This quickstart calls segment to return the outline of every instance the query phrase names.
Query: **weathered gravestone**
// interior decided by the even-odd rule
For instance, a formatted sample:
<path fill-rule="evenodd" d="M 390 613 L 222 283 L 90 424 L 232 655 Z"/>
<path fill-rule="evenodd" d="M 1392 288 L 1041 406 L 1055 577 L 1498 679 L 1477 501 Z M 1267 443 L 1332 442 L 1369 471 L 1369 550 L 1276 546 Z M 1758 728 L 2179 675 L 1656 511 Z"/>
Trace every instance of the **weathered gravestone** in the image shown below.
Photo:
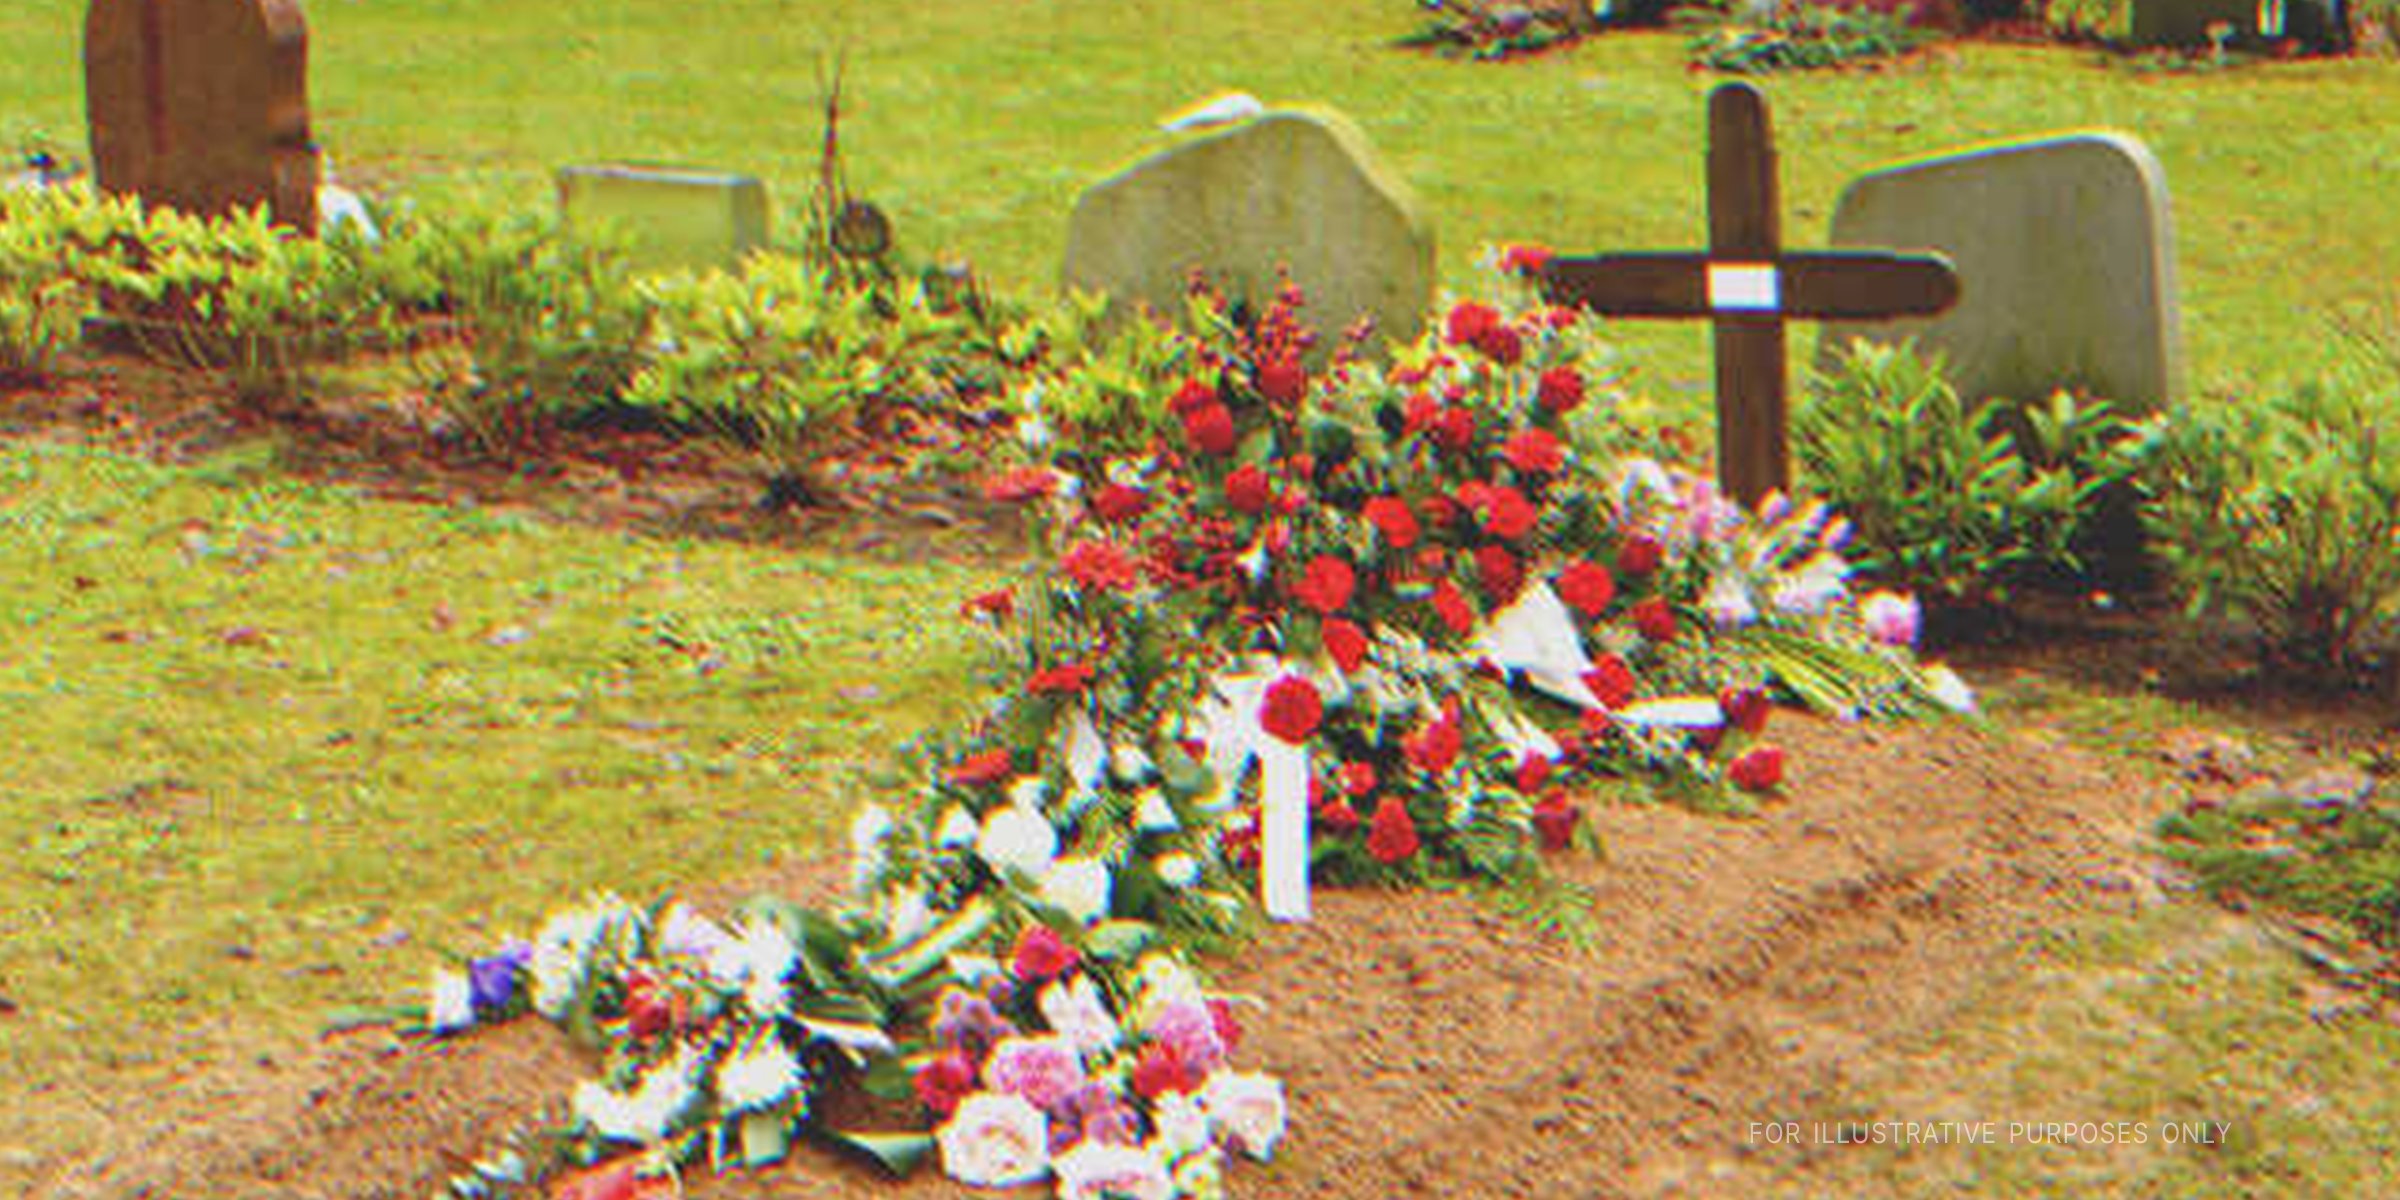
<path fill-rule="evenodd" d="M 87 14 L 85 56 L 88 115 L 96 180 L 102 189 L 202 216 L 265 204 L 275 221 L 311 234 L 317 229 L 318 159 L 311 141 L 306 84 L 307 33 L 298 0 L 94 0 Z"/>
<path fill-rule="evenodd" d="M 1305 293 L 1307 322 L 1331 336 L 1367 316 L 1385 337 L 1404 342 L 1418 336 L 1436 284 L 1434 235 L 1408 190 L 1379 165 L 1364 138 L 1345 118 L 1320 110 L 1277 110 L 1226 130 L 1207 133 L 1149 157 L 1084 191 L 1071 218 L 1063 274 L 1065 284 L 1179 314 L 1194 267 L 1230 296 L 1262 304 L 1274 294 L 1282 268 Z"/>
<path fill-rule="evenodd" d="M 616 165 L 566 167 L 557 175 L 561 207 L 570 228 L 606 224 L 623 230 L 631 239 L 632 265 L 640 269 L 657 270 L 738 266 L 744 255 L 767 244 L 769 221 L 765 186 L 755 177 L 699 171 Z"/>
<path fill-rule="evenodd" d="M 1861 177 L 1844 190 L 1833 221 L 1832 241 L 1839 245 L 1888 245 L 1934 249 L 1948 256 L 1972 287 L 1957 308 L 1937 317 L 1871 326 L 1828 325 L 1824 332 L 1827 353 L 1859 336 L 1886 342 L 1908 338 L 1943 355 L 1962 396 L 2038 400 L 2062 388 L 2082 388 L 2136 414 L 2175 404 L 2180 390 L 2179 325 L 2167 188 L 2159 164 L 2137 140 L 2111 133 L 2084 133 L 2007 144 L 1907 163 Z"/>
<path fill-rule="evenodd" d="M 1635 317 L 1710 317 L 1714 323 L 1718 420 L 1717 467 L 1723 488 L 1745 504 L 1790 487 L 1785 323 L 1793 319 L 1884 319 L 1903 314 L 1940 312 L 1958 300 L 1959 278 L 1941 257 L 1876 251 L 1788 252 L 1781 248 L 1778 173 L 1766 103 L 1757 88 L 1744 82 L 1721 85 L 1711 96 L 1708 154 L 1709 248 L 1706 252 L 1643 252 L 1554 259 L 1542 270 L 1541 285 L 1549 297 L 1605 315 Z"/>

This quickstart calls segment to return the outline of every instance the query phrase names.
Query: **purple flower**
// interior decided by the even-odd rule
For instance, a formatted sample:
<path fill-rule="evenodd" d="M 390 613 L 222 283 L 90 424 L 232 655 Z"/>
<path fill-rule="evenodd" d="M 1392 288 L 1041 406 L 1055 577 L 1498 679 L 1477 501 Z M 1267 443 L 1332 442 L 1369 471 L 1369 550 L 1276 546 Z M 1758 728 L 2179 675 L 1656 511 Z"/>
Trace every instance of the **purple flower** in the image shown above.
<path fill-rule="evenodd" d="M 513 941 L 503 946 L 499 953 L 470 963 L 468 970 L 472 1008 L 479 1015 L 496 1014 L 506 1009 L 515 997 L 518 975 L 530 965 L 533 951 L 529 943 Z"/>
<path fill-rule="evenodd" d="M 940 998 L 934 1026 L 935 1039 L 942 1047 L 959 1050 L 970 1062 L 981 1062 L 999 1040 L 1016 1033 L 1014 1026 L 998 1013 L 989 999 L 954 987 L 945 991 Z"/>

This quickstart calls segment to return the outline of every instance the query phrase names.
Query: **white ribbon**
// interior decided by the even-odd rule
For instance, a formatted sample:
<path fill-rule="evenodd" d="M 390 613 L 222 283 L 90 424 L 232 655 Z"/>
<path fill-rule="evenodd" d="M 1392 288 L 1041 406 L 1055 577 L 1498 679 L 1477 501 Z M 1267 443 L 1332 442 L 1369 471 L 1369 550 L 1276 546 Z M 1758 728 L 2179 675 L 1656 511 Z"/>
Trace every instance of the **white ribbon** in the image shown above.
<path fill-rule="evenodd" d="M 1259 719 L 1267 689 L 1279 676 L 1303 673 L 1289 663 L 1254 656 L 1249 669 L 1216 678 L 1194 716 L 1207 745 L 1207 765 L 1216 782 L 1208 807 L 1219 809 L 1230 805 L 1254 758 L 1261 769 L 1261 902 L 1270 919 L 1281 921 L 1309 920 L 1308 837 L 1310 764 L 1307 748 L 1286 743 L 1264 731 Z"/>
<path fill-rule="evenodd" d="M 1593 666 L 1568 610 L 1546 581 L 1530 582 L 1510 605 L 1494 613 L 1473 644 L 1472 650 L 1506 671 L 1522 673 L 1532 687 L 1585 710 L 1603 707 L 1582 678 Z"/>

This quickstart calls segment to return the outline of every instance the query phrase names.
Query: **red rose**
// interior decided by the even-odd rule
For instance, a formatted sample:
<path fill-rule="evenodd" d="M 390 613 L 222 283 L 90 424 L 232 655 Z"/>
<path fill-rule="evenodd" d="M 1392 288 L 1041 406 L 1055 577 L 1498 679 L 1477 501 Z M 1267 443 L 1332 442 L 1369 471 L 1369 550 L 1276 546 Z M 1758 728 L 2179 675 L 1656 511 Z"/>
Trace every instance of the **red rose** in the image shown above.
<path fill-rule="evenodd" d="M 1068 663 L 1036 671 L 1027 681 L 1026 690 L 1033 695 L 1076 694 L 1089 686 L 1095 677 L 1094 669 L 1082 663 Z"/>
<path fill-rule="evenodd" d="M 1539 519 L 1539 512 L 1515 487 L 1493 486 L 1484 489 L 1476 507 L 1487 531 L 1502 540 L 1513 541 L 1523 538 L 1533 530 Z"/>
<path fill-rule="evenodd" d="M 1374 525 L 1386 544 L 1395 549 L 1404 550 L 1414 545 L 1419 538 L 1421 531 L 1415 516 L 1403 500 L 1389 495 L 1379 495 L 1367 500 L 1363 511 L 1365 518 Z"/>
<path fill-rule="evenodd" d="M 1486 304 L 1468 300 L 1456 305 L 1446 317 L 1446 339 L 1452 345 L 1478 344 L 1495 328 L 1501 324 L 1501 317 L 1497 310 Z"/>
<path fill-rule="evenodd" d="M 1347 799 L 1335 798 L 1315 808 L 1313 814 L 1316 823 L 1327 831 L 1337 834 L 1346 834 L 1355 830 L 1361 822 L 1360 816 Z"/>
<path fill-rule="evenodd" d="M 1259 716 L 1261 726 L 1270 734 L 1291 745 L 1302 745 L 1318 729 L 1323 717 L 1322 701 L 1314 684 L 1302 676 L 1284 675 L 1275 680 L 1266 690 Z"/>
<path fill-rule="evenodd" d="M 1454 636 L 1465 637 L 1474 630 L 1475 613 L 1463 594 L 1447 579 L 1436 584 L 1431 601 L 1440 620 Z"/>
<path fill-rule="evenodd" d="M 1555 473 L 1563 466 L 1564 458 L 1560 441 L 1553 435 L 1541 429 L 1525 429 L 1509 438 L 1501 447 L 1501 455 L 1511 466 L 1528 475 L 1548 476 Z"/>
<path fill-rule="evenodd" d="M 1225 494 L 1228 505 L 1237 512 L 1254 516 L 1264 511 L 1272 497 L 1271 483 L 1265 471 L 1255 465 L 1245 465 L 1228 474 L 1225 483 Z"/>
<path fill-rule="evenodd" d="M 1357 625 L 1343 618 L 1332 618 L 1325 621 L 1321 630 L 1321 639 L 1329 655 L 1344 673 L 1355 673 L 1364 662 L 1368 649 L 1368 638 Z"/>
<path fill-rule="evenodd" d="M 1009 778 L 1013 772 L 1012 756 L 1006 749 L 996 749 L 969 756 L 950 769 L 947 779 L 955 785 L 970 787 L 995 785 Z"/>
<path fill-rule="evenodd" d="M 1536 398 L 1545 411 L 1558 416 L 1564 416 L 1579 407 L 1586 400 L 1586 388 L 1583 376 L 1572 367 L 1558 366 L 1546 370 L 1539 379 Z"/>
<path fill-rule="evenodd" d="M 1056 489 L 1058 478 L 1056 472 L 1044 467 L 1027 467 L 1012 470 L 987 480 L 984 488 L 986 497 L 994 501 L 1012 503 L 1022 502 L 1050 495 Z"/>
<path fill-rule="evenodd" d="M 1427 498 L 1422 504 L 1422 517 L 1426 527 L 1437 532 L 1448 528 L 1456 521 L 1461 507 L 1447 496 L 1435 495 Z"/>
<path fill-rule="evenodd" d="M 1475 552 L 1478 576 L 1486 596 L 1495 608 L 1504 607 L 1515 599 L 1521 590 L 1524 577 L 1523 568 L 1518 558 L 1504 547 L 1495 543 L 1478 548 Z"/>
<path fill-rule="evenodd" d="M 1170 411 L 1179 418 L 1187 418 L 1193 413 L 1208 406 L 1220 404 L 1217 389 L 1210 383 L 1195 379 L 1186 381 L 1170 401 Z"/>
<path fill-rule="evenodd" d="M 1634 577 L 1646 576 L 1661 565 L 1664 555 L 1663 546 L 1654 538 L 1646 534 L 1637 533 L 1628 537 L 1620 547 L 1617 556 L 1617 568 L 1620 573 Z"/>
<path fill-rule="evenodd" d="M 1076 543 L 1061 557 L 1061 570 L 1080 587 L 1090 591 L 1113 592 L 1129 590 L 1138 581 L 1139 571 L 1136 562 L 1113 542 L 1097 539 L 1086 539 Z"/>
<path fill-rule="evenodd" d="M 1415 392 L 1407 398 L 1404 408 L 1404 433 L 1415 434 L 1429 429 L 1438 417 L 1442 408 L 1432 397 L 1422 392 Z"/>
<path fill-rule="evenodd" d="M 638 1174 L 643 1158 L 627 1155 L 614 1160 L 588 1168 L 559 1181 L 550 1194 L 552 1200 L 640 1200 L 656 1194 Z"/>
<path fill-rule="evenodd" d="M 1134 520 L 1147 511 L 1150 499 L 1146 491 L 1123 484 L 1111 482 L 1104 485 L 1094 493 L 1091 503 L 1092 512 L 1103 523 L 1118 523 Z"/>
<path fill-rule="evenodd" d="M 1636 628 L 1645 639 L 1660 643 L 1671 642 L 1679 632 L 1675 614 L 1662 598 L 1653 597 L 1642 601 L 1634 606 L 1631 615 Z"/>
<path fill-rule="evenodd" d="M 1540 842 L 1544 849 L 1555 852 L 1565 850 L 1572 845 L 1573 835 L 1581 815 L 1578 807 L 1569 802 L 1564 791 L 1555 791 L 1546 796 L 1534 811 L 1532 819 Z"/>
<path fill-rule="evenodd" d="M 1612 711 L 1623 707 L 1632 701 L 1635 693 L 1635 679 L 1629 667 L 1621 657 L 1612 653 L 1602 655 L 1581 678 L 1587 688 L 1596 696 L 1603 707 Z"/>
<path fill-rule="evenodd" d="M 1021 983 L 1040 983 L 1056 978 L 1074 969 L 1079 961 L 1078 952 L 1047 926 L 1036 923 L 1027 925 L 1021 930 L 1012 952 L 1011 971 Z"/>
<path fill-rule="evenodd" d="M 1410 763 L 1425 774 L 1440 775 L 1456 762 L 1463 750 L 1463 732 L 1459 724 L 1448 712 L 1421 729 L 1403 737 L 1403 751 Z"/>
<path fill-rule="evenodd" d="M 1363 797 L 1372 792 L 1377 783 L 1377 773 L 1371 763 L 1358 761 L 1344 763 L 1338 770 L 1339 781 L 1344 792 L 1350 797 Z"/>
<path fill-rule="evenodd" d="M 1766 792 L 1778 786 L 1782 779 L 1785 755 L 1781 748 L 1773 746 L 1758 746 L 1738 757 L 1728 769 L 1728 778 L 1738 787 L 1749 792 Z"/>
<path fill-rule="evenodd" d="M 958 1051 L 951 1051 L 920 1068 L 913 1077 L 915 1092 L 923 1106 L 938 1119 L 948 1120 L 962 1099 L 976 1091 L 976 1070 Z"/>
<path fill-rule="evenodd" d="M 1299 582 L 1293 589 L 1293 595 L 1309 608 L 1321 614 L 1331 614 L 1343 608 L 1350 600 L 1355 588 L 1355 573 L 1348 563 L 1332 556 L 1320 555 L 1311 560 Z"/>
<path fill-rule="evenodd" d="M 1188 1068 L 1171 1043 L 1154 1041 L 1145 1046 L 1131 1073 L 1131 1083 L 1136 1094 L 1145 1100 L 1152 1101 L 1169 1092 L 1189 1093 L 1196 1085 Z"/>
<path fill-rule="evenodd" d="M 637 974 L 630 977 L 623 1011 L 628 1024 L 628 1031 L 636 1040 L 645 1040 L 668 1030 L 672 1026 L 674 1014 L 670 997 L 661 994 L 647 976 Z"/>
<path fill-rule="evenodd" d="M 1514 327 L 1503 324 L 1490 329 L 1474 344 L 1477 349 L 1502 366 L 1512 366 L 1521 360 L 1523 348 L 1522 336 Z"/>
<path fill-rule="evenodd" d="M 1719 706 L 1732 726 L 1745 734 L 1755 735 L 1763 731 L 1771 711 L 1771 705 L 1764 691 L 1756 687 L 1727 688 L 1719 694 Z"/>
<path fill-rule="evenodd" d="M 973 596 L 961 607 L 968 615 L 983 614 L 1003 620 L 1013 616 L 1015 612 L 1013 591 L 1003 588 Z"/>
<path fill-rule="evenodd" d="M 1578 558 L 1562 570 L 1556 580 L 1558 594 L 1567 605 L 1586 617 L 1596 617 L 1603 613 L 1614 598 L 1616 591 L 1614 578 L 1605 568 Z"/>
<path fill-rule="evenodd" d="M 1528 751 L 1521 759 L 1515 774 L 1515 785 L 1520 794 L 1531 795 L 1540 791 L 1550 776 L 1552 769 L 1551 759 L 1541 754 Z"/>
<path fill-rule="evenodd" d="M 1535 244 L 1517 244 L 1505 247 L 1501 253 L 1500 266 L 1504 273 L 1515 275 L 1539 275 L 1545 270 L 1554 256 L 1554 251 L 1548 247 Z"/>
<path fill-rule="evenodd" d="M 1472 412 L 1465 407 L 1444 407 L 1435 417 L 1433 431 L 1437 443 L 1443 448 L 1453 453 L 1464 453 L 1472 448 L 1476 432 L 1476 423 Z"/>
<path fill-rule="evenodd" d="M 1412 819 L 1398 797 L 1387 794 L 1378 805 L 1373 815 L 1367 843 L 1370 853 L 1380 862 L 1390 866 L 1406 860 L 1418 850 L 1420 843 Z"/>
<path fill-rule="evenodd" d="M 1287 355 L 1259 366 L 1257 374 L 1257 385 L 1261 394 L 1272 403 L 1288 407 L 1297 405 L 1306 395 L 1308 379 L 1305 369 L 1295 357 Z"/>
<path fill-rule="evenodd" d="M 1206 405 L 1193 411 L 1182 417 L 1186 438 L 1204 454 L 1221 456 L 1232 452 L 1237 444 L 1237 432 L 1230 412 L 1222 403 Z"/>
<path fill-rule="evenodd" d="M 1556 306 L 1545 309 L 1541 316 L 1542 323 L 1551 330 L 1567 329 L 1575 324 L 1578 318 L 1578 311 L 1571 307 Z"/>

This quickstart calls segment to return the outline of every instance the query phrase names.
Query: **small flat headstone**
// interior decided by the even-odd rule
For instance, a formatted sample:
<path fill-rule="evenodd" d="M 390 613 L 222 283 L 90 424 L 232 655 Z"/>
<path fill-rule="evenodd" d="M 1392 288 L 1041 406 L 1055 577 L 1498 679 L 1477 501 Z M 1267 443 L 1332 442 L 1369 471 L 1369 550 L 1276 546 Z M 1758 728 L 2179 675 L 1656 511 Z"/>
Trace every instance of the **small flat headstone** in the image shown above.
<path fill-rule="evenodd" d="M 566 166 L 557 176 L 562 211 L 570 228 L 606 225 L 623 230 L 630 239 L 633 266 L 647 270 L 734 268 L 748 252 L 766 246 L 769 224 L 765 186 L 754 177 L 697 170 L 621 165 Z"/>
<path fill-rule="evenodd" d="M 1962 396 L 2039 400 L 2061 388 L 2084 388 L 2135 415 L 2174 405 L 2181 392 L 2179 317 L 2168 192 L 2161 167 L 2142 143 L 2120 133 L 2092 132 L 2007 143 L 1902 164 L 1860 177 L 1840 197 L 1830 239 L 1837 245 L 1913 247 L 1941 251 L 1969 284 L 1960 303 L 1943 315 L 1870 325 L 1828 324 L 1821 344 L 1829 351 L 1859 336 L 1886 343 L 1914 337 L 1921 349 L 1940 351 Z"/>
<path fill-rule="evenodd" d="M 298 0 L 93 0 L 86 19 L 85 59 L 87 103 L 96 183 L 107 193 L 139 195 L 144 201 L 202 216 L 265 204 L 276 222 L 313 234 L 317 226 L 318 158 L 311 140 L 306 83 L 307 31 Z"/>
<path fill-rule="evenodd" d="M 1071 217 L 1063 274 L 1066 285 L 1179 314 L 1194 267 L 1230 296 L 1261 306 L 1273 297 L 1283 267 L 1306 296 L 1301 318 L 1320 334 L 1321 349 L 1362 316 L 1372 317 L 1378 333 L 1401 342 L 1418 336 L 1436 284 L 1434 235 L 1407 189 L 1379 165 L 1365 139 L 1345 118 L 1324 110 L 1275 110 L 1237 125 L 1199 135 L 1143 160 L 1084 191 Z"/>

